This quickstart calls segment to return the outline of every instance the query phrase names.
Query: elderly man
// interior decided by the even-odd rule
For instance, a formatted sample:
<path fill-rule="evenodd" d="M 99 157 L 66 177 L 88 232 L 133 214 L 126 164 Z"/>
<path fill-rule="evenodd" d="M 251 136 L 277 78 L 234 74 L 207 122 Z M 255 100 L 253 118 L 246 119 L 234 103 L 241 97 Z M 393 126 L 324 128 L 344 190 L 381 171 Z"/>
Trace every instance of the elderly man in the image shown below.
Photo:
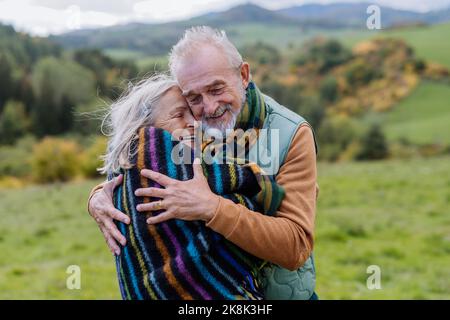
<path fill-rule="evenodd" d="M 147 188 L 136 190 L 136 196 L 156 197 L 163 200 L 140 205 L 137 210 L 143 212 L 157 210 L 162 207 L 166 212 L 148 219 L 148 223 L 159 223 L 168 219 L 186 219 L 193 212 L 201 215 L 207 226 L 251 254 L 271 263 L 265 268 L 266 298 L 291 299 L 307 299 L 314 297 L 315 273 L 312 256 L 316 202 L 318 191 L 316 180 L 316 147 L 312 128 L 304 119 L 268 97 L 264 96 L 264 112 L 261 116 L 263 129 L 278 130 L 279 143 L 274 151 L 279 162 L 275 168 L 276 182 L 285 189 L 285 197 L 274 216 L 267 216 L 214 194 L 210 189 L 206 179 L 195 179 L 187 181 L 178 181 L 149 170 L 144 170 L 142 174 L 162 185 L 164 189 Z M 243 60 L 236 48 L 227 38 L 224 32 L 205 27 L 196 27 L 186 31 L 184 36 L 172 49 L 169 63 L 171 73 L 176 79 L 196 119 L 201 120 L 204 126 L 221 130 L 233 129 L 245 103 L 245 94 L 251 82 L 249 64 Z M 117 241 L 125 246 L 125 240 L 114 224 L 113 219 L 129 223 L 128 217 L 113 207 L 112 200 L 113 187 L 121 183 L 120 177 L 93 188 L 88 203 L 89 211 L 99 225 L 109 246 L 115 254 L 121 254 Z"/>

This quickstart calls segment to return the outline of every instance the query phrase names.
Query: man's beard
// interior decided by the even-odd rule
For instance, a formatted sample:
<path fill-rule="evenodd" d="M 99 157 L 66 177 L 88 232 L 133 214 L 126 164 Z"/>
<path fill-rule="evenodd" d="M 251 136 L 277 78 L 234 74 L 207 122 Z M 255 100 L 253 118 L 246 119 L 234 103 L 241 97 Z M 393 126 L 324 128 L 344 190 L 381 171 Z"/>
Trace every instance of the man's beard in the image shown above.
<path fill-rule="evenodd" d="M 223 112 L 230 112 L 231 116 L 230 120 L 226 122 L 218 121 L 214 121 L 214 119 L 210 119 L 209 120 L 210 116 L 203 115 L 202 120 L 202 126 L 204 131 L 215 130 L 219 130 L 225 137 L 227 132 L 233 130 L 236 124 L 236 121 L 238 116 L 246 102 L 246 90 L 242 86 L 242 100 L 241 107 L 237 110 L 233 110 L 232 104 L 227 104 L 219 106 L 212 116 L 219 115 Z"/>

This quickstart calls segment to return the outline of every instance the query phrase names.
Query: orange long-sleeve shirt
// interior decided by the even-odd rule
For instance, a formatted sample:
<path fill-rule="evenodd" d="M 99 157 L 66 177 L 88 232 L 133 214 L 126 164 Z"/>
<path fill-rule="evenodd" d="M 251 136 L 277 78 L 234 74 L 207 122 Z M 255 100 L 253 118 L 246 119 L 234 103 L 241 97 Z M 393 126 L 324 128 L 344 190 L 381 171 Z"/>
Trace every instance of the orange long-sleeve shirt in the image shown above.
<path fill-rule="evenodd" d="M 276 178 L 277 183 L 285 188 L 285 196 L 278 210 L 274 216 L 267 216 L 221 197 L 213 218 L 206 225 L 246 251 L 262 259 L 274 263 L 291 270 L 295 270 L 302 266 L 310 255 L 313 248 L 314 230 L 316 203 L 319 191 L 317 181 L 316 157 L 314 139 L 311 127 L 305 122 L 298 129 L 293 139 L 284 163 L 281 167 Z M 103 186 L 98 184 L 91 192 L 90 199 L 93 193 Z"/>
<path fill-rule="evenodd" d="M 317 183 L 316 157 L 313 133 L 311 127 L 305 123 L 299 127 L 289 148 L 285 162 L 281 167 L 276 178 L 277 183 L 284 187 L 286 194 L 275 216 L 267 216 L 249 209 L 230 200 L 221 197 L 216 211 L 213 217 L 206 225 L 221 234 L 244 250 L 258 257 L 269 261 L 291 270 L 295 270 L 302 266 L 309 256 L 313 248 L 314 227 L 317 195 L 319 190 Z"/>

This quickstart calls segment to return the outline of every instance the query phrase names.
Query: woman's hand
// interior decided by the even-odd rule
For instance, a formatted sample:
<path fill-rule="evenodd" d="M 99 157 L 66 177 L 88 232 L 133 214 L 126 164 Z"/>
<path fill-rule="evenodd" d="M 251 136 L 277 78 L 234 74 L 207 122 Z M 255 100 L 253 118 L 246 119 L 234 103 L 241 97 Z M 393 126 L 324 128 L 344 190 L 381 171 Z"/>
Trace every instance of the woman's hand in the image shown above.
<path fill-rule="evenodd" d="M 136 205 L 137 210 L 141 212 L 156 211 L 161 209 L 165 211 L 156 216 L 147 219 L 147 223 L 154 224 L 162 222 L 170 219 L 197 220 L 209 221 L 213 216 L 217 208 L 219 201 L 219 196 L 212 192 L 204 175 L 199 159 L 195 159 L 193 166 L 194 175 L 193 179 L 186 181 L 180 181 L 150 170 L 144 169 L 141 171 L 141 175 L 156 182 L 166 189 L 156 188 L 140 188 L 135 191 L 135 196 L 155 197 L 163 200 Z"/>
<path fill-rule="evenodd" d="M 113 193 L 115 188 L 122 183 L 123 177 L 124 176 L 120 175 L 119 176 L 105 183 L 103 188 L 93 194 L 89 202 L 88 209 L 90 215 L 94 218 L 103 234 L 107 244 L 113 254 L 120 255 L 120 249 L 117 243 L 119 243 L 123 246 L 127 243 L 125 238 L 118 229 L 114 222 L 115 219 L 129 225 L 130 221 L 128 216 L 115 208 L 113 204 Z"/>

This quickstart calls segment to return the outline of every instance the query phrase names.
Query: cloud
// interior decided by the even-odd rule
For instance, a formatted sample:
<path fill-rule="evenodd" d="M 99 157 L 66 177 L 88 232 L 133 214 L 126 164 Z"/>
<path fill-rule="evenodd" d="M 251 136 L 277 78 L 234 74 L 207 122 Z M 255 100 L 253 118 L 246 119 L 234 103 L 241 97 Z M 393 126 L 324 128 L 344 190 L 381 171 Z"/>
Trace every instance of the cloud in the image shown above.
<path fill-rule="evenodd" d="M 114 0 L 0 0 L 0 22 L 12 24 L 19 29 L 41 35 L 46 35 L 50 33 L 59 33 L 79 28 L 108 26 L 120 23 L 135 21 L 151 23 L 183 19 L 209 12 L 226 10 L 236 5 L 246 3 L 250 0 Z M 249 1 L 269 9 L 275 9 L 308 3 L 367 2 L 408 10 L 423 11 L 442 9 L 450 6 L 450 0 L 437 0 L 431 1 L 413 0 L 278 0 L 251 0 Z"/>
<path fill-rule="evenodd" d="M 147 0 L 141 1 L 133 5 L 133 10 L 137 18 L 144 18 L 153 21 L 164 21 L 187 18 L 209 12 L 225 10 L 242 2 L 242 0 L 230 0 L 226 1 L 220 0 L 186 0 L 182 1 L 176 0 L 165 0 L 161 1 Z"/>
<path fill-rule="evenodd" d="M 31 0 L 30 4 L 35 5 L 42 6 L 54 9 L 65 9 L 69 7 L 74 5 L 79 7 L 83 11 L 92 11 L 117 14 L 130 13 L 133 11 L 133 5 L 143 0 L 75 0 Z"/>
<path fill-rule="evenodd" d="M 253 0 L 253 2 L 270 9 L 276 9 L 299 5 L 312 3 L 321 4 L 340 3 L 344 2 L 361 3 L 371 3 L 394 8 L 415 11 L 427 11 L 440 9 L 450 7 L 450 0 L 435 0 L 431 1 L 415 0 L 346 0 L 279 0 L 275 1 L 269 0 Z"/>
<path fill-rule="evenodd" d="M 103 12 L 89 11 L 83 12 L 77 5 L 69 5 L 65 10 L 29 4 L 26 0 L 0 0 L 0 21 L 14 25 L 17 29 L 29 32 L 36 35 L 45 36 L 49 34 L 56 34 L 75 29 L 93 27 L 97 27 L 110 26 L 122 22 L 121 17 L 117 15 L 108 14 Z"/>

